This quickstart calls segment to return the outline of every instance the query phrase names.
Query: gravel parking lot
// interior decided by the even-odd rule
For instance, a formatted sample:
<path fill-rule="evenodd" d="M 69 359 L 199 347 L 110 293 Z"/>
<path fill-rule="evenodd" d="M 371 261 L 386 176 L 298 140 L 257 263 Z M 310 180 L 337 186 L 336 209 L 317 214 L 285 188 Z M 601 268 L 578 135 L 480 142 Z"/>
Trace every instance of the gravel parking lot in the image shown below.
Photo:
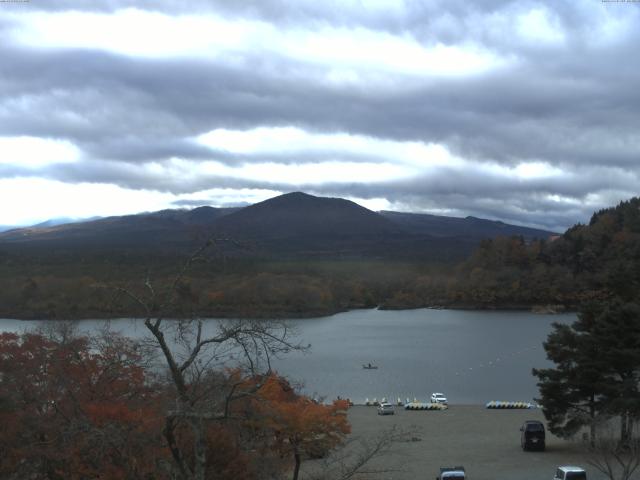
<path fill-rule="evenodd" d="M 544 420 L 541 410 L 490 410 L 480 406 L 453 406 L 444 411 L 407 411 L 397 406 L 394 415 L 379 416 L 375 407 L 355 406 L 348 411 L 353 436 L 372 438 L 381 434 L 394 425 L 404 429 L 413 430 L 418 441 L 409 441 L 396 444 L 393 450 L 374 462 L 374 467 L 391 468 L 395 471 L 366 478 L 397 480 L 435 479 L 440 466 L 464 465 L 469 480 L 552 480 L 557 466 L 570 464 L 581 466 L 587 470 L 589 480 L 603 479 L 602 475 L 586 463 L 586 457 L 578 443 L 561 440 L 547 432 L 546 452 L 523 452 L 520 446 L 520 426 L 526 420 Z"/>

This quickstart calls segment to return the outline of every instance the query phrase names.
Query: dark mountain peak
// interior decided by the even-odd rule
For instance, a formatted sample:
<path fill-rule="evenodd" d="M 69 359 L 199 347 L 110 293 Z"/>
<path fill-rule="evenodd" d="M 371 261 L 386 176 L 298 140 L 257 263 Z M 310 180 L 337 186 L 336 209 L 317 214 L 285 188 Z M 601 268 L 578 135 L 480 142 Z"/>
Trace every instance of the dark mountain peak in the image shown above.
<path fill-rule="evenodd" d="M 291 192 L 280 195 L 267 200 L 265 201 L 281 201 L 294 200 L 298 201 L 308 199 L 314 199 L 321 198 L 316 196 L 299 191 L 294 191 L 296 192 Z"/>
<path fill-rule="evenodd" d="M 255 212 L 276 211 L 280 211 L 289 213 L 300 212 L 312 213 L 346 211 L 357 212 L 380 218 L 378 214 L 359 205 L 352 201 L 340 198 L 324 197 L 315 196 L 301 192 L 290 192 L 246 207 L 241 211 L 245 215 L 249 215 Z"/>
<path fill-rule="evenodd" d="M 351 206 L 359 209 L 368 210 L 351 201 L 340 198 L 324 197 L 320 197 L 301 192 L 291 192 L 271 198 L 259 203 L 246 207 L 250 209 L 255 207 L 266 208 L 290 208 L 295 209 L 318 208 L 335 208 L 340 206 L 344 207 Z"/>
<path fill-rule="evenodd" d="M 246 207 L 220 220 L 218 224 L 220 229 L 232 234 L 237 234 L 245 237 L 282 238 L 309 236 L 323 237 L 327 236 L 340 236 L 344 237 L 378 235 L 383 235 L 399 232 L 400 228 L 382 216 L 351 201 L 337 198 L 318 197 L 300 192 L 292 192 Z"/>
<path fill-rule="evenodd" d="M 271 198 L 247 207 L 245 208 L 252 208 L 264 206 L 265 207 L 300 207 L 315 204 L 322 200 L 322 198 L 301 192 L 290 192 Z"/>

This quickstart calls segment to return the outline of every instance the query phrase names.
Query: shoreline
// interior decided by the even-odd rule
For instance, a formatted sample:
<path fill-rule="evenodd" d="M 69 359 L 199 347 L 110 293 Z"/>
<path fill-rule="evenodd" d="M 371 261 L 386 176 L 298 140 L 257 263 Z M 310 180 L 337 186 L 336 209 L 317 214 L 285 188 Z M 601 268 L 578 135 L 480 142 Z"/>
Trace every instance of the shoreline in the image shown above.
<path fill-rule="evenodd" d="M 437 304 L 425 306 L 409 306 L 405 307 L 387 306 L 383 305 L 368 307 L 341 308 L 324 310 L 300 311 L 281 311 L 274 315 L 266 314 L 244 314 L 240 312 L 229 311 L 212 313 L 201 312 L 191 317 L 187 316 L 171 315 L 166 319 L 177 320 L 185 320 L 199 318 L 205 320 L 221 320 L 236 319 L 259 320 L 270 320 L 313 319 L 333 316 L 341 313 L 364 310 L 398 311 L 423 310 L 481 311 L 518 312 L 528 312 L 540 315 L 570 314 L 577 313 L 578 308 L 560 305 L 447 305 Z M 67 316 L 58 318 L 43 314 L 18 315 L 14 313 L 0 313 L 0 319 L 6 320 L 29 321 L 77 321 L 131 319 L 141 319 L 147 317 L 133 314 L 120 314 L 116 316 L 102 312 L 95 312 L 90 315 Z"/>

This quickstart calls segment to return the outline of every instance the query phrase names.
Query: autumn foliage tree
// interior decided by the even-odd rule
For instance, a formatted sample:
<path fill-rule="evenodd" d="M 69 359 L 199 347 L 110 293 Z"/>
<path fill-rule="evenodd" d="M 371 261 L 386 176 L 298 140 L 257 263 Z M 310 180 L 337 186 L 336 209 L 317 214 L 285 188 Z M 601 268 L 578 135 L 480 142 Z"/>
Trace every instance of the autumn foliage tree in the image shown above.
<path fill-rule="evenodd" d="M 57 336 L 38 333 L 2 333 L 0 337 L 0 436 L 0 478 L 19 479 L 79 480 L 98 478 L 113 480 L 175 479 L 175 454 L 179 454 L 187 469 L 197 463 L 195 441 L 201 441 L 205 460 L 204 471 L 207 478 L 243 480 L 278 478 L 291 466 L 293 457 L 283 448 L 287 441 L 279 432 L 286 432 L 286 439 L 296 439 L 296 451 L 311 451 L 309 436 L 329 432 L 315 443 L 317 448 L 330 448 L 336 444 L 331 431 L 335 423 L 341 431 L 348 431 L 343 415 L 319 417 L 315 414 L 329 408 L 314 404 L 307 398 L 284 389 L 278 393 L 276 385 L 289 385 L 275 376 L 249 378 L 239 369 L 208 372 L 197 379 L 190 377 L 186 387 L 196 401 L 190 413 L 202 421 L 202 439 L 195 435 L 189 421 L 193 416 L 183 417 L 181 412 L 175 412 L 176 398 L 170 382 L 151 373 L 140 354 L 136 343 L 111 332 L 95 338 L 70 335 Z M 224 401 L 232 399 L 228 391 L 234 391 L 234 401 L 225 406 Z M 221 411 L 209 409 L 212 405 L 223 406 Z"/>
<path fill-rule="evenodd" d="M 0 335 L 0 421 L 4 427 L 0 430 L 0 474 L 3 478 L 68 479 L 104 478 L 133 480 L 150 478 L 157 469 L 156 461 L 163 458 L 163 446 L 156 441 L 161 426 L 158 422 L 158 396 L 142 366 L 134 344 L 129 340 L 113 335 L 92 342 L 86 337 L 57 338 L 35 333 L 22 334 L 4 333 Z"/>
<path fill-rule="evenodd" d="M 348 401 L 338 400 L 329 405 L 316 402 L 306 396 L 297 394 L 286 379 L 271 373 L 263 383 L 252 403 L 253 408 L 261 426 L 273 432 L 274 447 L 282 455 L 293 459 L 293 479 L 297 480 L 303 457 L 319 458 L 324 456 L 343 442 L 351 430 L 347 418 Z"/>

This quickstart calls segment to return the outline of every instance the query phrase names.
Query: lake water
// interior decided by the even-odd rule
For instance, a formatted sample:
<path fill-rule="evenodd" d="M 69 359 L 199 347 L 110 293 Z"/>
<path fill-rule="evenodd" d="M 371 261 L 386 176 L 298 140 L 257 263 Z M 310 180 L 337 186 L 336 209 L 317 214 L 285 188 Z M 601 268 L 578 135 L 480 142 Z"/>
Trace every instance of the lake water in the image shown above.
<path fill-rule="evenodd" d="M 549 366 L 542 345 L 551 329 L 552 322 L 570 323 L 576 319 L 575 314 L 539 315 L 525 312 L 470 311 L 418 309 L 401 311 L 357 310 L 320 318 L 289 321 L 297 327 L 300 343 L 313 345 L 309 353 L 294 353 L 274 362 L 276 370 L 302 385 L 306 394 L 331 399 L 340 396 L 361 403 L 367 398 L 407 399 L 426 401 L 432 392 L 444 392 L 451 404 L 482 404 L 492 400 L 517 401 L 532 401 L 537 395 L 536 380 L 530 369 Z M 139 337 L 147 332 L 140 322 L 122 319 L 110 321 L 112 328 L 130 336 Z M 17 331 L 39 325 L 37 321 L 0 320 L 0 330 Z M 103 325 L 102 321 L 86 320 L 78 322 L 81 331 L 90 331 Z M 377 370 L 362 369 L 362 364 L 377 364 Z"/>

